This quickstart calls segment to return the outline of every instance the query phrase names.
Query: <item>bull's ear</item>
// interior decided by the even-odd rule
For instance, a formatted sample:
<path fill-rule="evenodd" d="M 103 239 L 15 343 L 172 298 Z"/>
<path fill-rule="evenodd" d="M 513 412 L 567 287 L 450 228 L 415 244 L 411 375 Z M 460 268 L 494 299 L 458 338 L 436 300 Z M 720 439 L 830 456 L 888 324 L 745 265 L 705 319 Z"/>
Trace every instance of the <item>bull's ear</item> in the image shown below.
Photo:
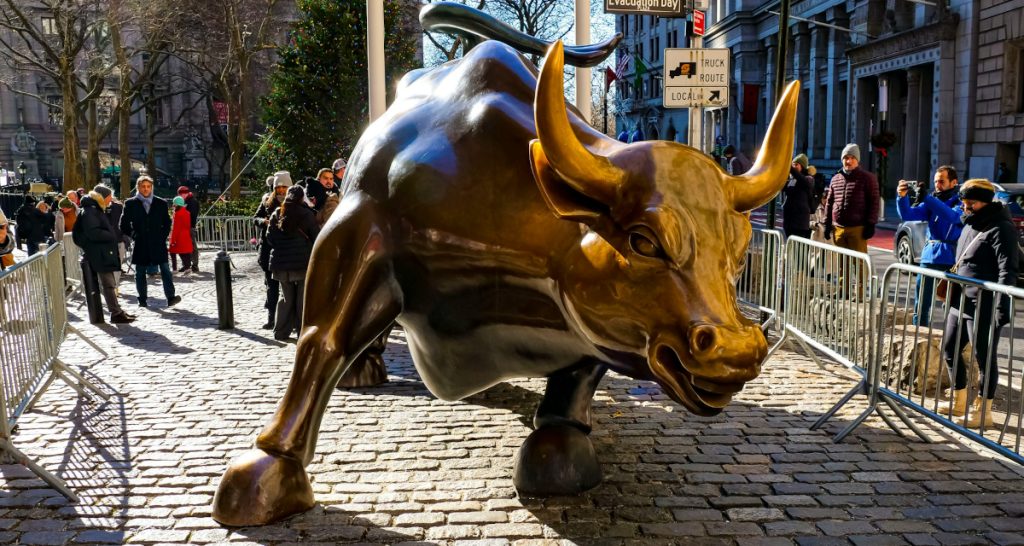
<path fill-rule="evenodd" d="M 577 191 L 568 184 L 554 171 L 549 163 L 539 140 L 533 139 L 530 145 L 531 165 L 535 181 L 546 204 L 557 217 L 580 222 L 592 226 L 596 224 L 603 214 L 607 213 L 607 208 L 604 204 Z"/>

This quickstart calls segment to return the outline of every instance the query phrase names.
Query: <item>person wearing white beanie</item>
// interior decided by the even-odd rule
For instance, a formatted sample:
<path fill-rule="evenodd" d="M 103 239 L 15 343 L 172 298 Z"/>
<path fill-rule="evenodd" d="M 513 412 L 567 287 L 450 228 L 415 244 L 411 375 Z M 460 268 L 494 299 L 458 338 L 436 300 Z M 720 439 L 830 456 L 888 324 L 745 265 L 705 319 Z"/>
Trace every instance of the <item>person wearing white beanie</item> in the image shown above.
<path fill-rule="evenodd" d="M 867 253 L 867 241 L 874 235 L 875 225 L 878 221 L 880 205 L 880 190 L 876 176 L 860 167 L 860 150 L 858 144 L 850 143 L 845 146 L 842 153 L 842 169 L 833 176 L 827 195 L 825 235 L 825 239 L 833 239 L 836 246 L 862 253 Z M 859 286 L 864 288 L 869 273 L 865 271 L 858 271 Z M 849 288 L 851 272 L 843 271 L 844 287 Z"/>

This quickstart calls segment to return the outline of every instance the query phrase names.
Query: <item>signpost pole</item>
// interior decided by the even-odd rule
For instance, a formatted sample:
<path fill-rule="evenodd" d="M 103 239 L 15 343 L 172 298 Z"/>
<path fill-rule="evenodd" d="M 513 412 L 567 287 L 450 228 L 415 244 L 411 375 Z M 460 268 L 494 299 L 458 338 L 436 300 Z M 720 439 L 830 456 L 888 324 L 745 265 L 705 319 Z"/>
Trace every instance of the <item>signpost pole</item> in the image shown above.
<path fill-rule="evenodd" d="M 786 66 L 788 38 L 788 24 L 790 9 L 790 0 L 780 0 L 779 27 L 777 46 L 777 55 L 775 65 L 776 71 L 774 85 L 774 97 L 777 102 L 780 99 L 785 87 L 785 72 Z M 776 200 L 774 197 L 768 205 L 767 225 L 768 229 L 774 229 L 776 221 Z M 792 153 L 791 149 L 786 153 Z"/>
<path fill-rule="evenodd" d="M 591 74 L 591 68 L 576 67 L 576 105 L 586 123 L 590 124 L 592 120 Z M 590 0 L 575 0 L 575 39 L 577 45 L 589 44 L 591 39 L 590 26 Z"/>
<path fill-rule="evenodd" d="M 691 107 L 688 112 L 688 144 L 697 149 L 703 151 L 702 141 L 703 127 L 703 107 Z M 690 47 L 693 49 L 703 49 L 703 38 L 700 36 L 690 36 Z"/>

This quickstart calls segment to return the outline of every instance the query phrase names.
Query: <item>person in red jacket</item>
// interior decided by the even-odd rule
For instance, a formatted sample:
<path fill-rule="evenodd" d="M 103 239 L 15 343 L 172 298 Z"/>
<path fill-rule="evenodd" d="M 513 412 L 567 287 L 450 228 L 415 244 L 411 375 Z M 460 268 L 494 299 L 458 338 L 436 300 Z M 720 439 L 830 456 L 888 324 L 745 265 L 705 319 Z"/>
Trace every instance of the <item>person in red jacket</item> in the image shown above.
<path fill-rule="evenodd" d="M 191 260 L 194 247 L 191 232 L 191 216 L 186 206 L 184 198 L 177 195 L 172 201 L 174 209 L 170 238 L 169 251 L 171 256 L 172 268 L 181 273 L 188 273 L 191 268 Z M 180 254 L 182 262 L 182 268 L 177 270 L 177 258 Z"/>

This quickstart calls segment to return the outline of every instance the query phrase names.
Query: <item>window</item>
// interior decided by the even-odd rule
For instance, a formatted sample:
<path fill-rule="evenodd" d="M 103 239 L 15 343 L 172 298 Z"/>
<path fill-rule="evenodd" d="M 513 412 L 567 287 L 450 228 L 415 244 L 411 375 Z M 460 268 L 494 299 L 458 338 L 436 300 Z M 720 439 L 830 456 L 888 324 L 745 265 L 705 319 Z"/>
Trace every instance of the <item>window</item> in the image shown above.
<path fill-rule="evenodd" d="M 1024 38 L 1006 42 L 1004 57 L 1003 87 L 1002 94 L 1003 99 L 1002 112 L 1006 114 L 1024 113 Z"/>
<path fill-rule="evenodd" d="M 47 107 L 47 114 L 50 125 L 55 127 L 63 125 L 63 120 L 62 95 L 50 95 L 46 97 Z"/>
<path fill-rule="evenodd" d="M 41 29 L 43 34 L 51 36 L 58 34 L 55 19 L 52 17 L 41 17 Z"/>

